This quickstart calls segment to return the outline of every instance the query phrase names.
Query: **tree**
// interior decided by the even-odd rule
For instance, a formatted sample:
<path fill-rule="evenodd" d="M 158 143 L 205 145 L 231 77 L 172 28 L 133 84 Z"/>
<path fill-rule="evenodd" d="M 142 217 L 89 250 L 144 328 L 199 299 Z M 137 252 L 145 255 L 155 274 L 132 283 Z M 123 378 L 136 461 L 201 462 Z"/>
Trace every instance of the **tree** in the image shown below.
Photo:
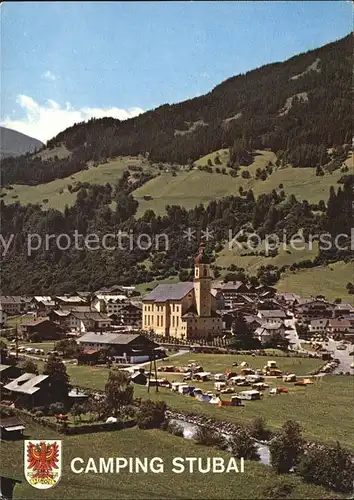
<path fill-rule="evenodd" d="M 137 416 L 137 424 L 140 429 L 161 428 L 165 421 L 166 404 L 162 401 L 157 401 L 145 400 L 141 402 Z"/>
<path fill-rule="evenodd" d="M 295 471 L 307 482 L 312 483 L 326 487 L 342 493 L 349 493 L 353 491 L 354 475 L 354 465 L 351 453 L 347 451 L 337 442 L 335 446 L 330 446 L 314 444 L 307 449 Z"/>
<path fill-rule="evenodd" d="M 21 368 L 25 373 L 30 373 L 38 375 L 39 371 L 38 372 L 38 367 L 36 363 L 29 359 L 27 360 L 26 360 L 22 363 Z"/>
<path fill-rule="evenodd" d="M 241 178 L 248 179 L 252 176 L 250 176 L 250 172 L 247 170 L 243 170 L 241 176 L 243 177 Z"/>
<path fill-rule="evenodd" d="M 349 294 L 354 294 L 354 287 L 353 283 L 349 282 L 348 282 L 346 286 L 346 288 Z"/>
<path fill-rule="evenodd" d="M 303 452 L 303 448 L 304 444 L 302 436 L 302 431 L 300 426 L 296 421 L 289 420 L 283 424 L 281 429 L 271 441 L 269 446 L 271 459 L 271 466 L 279 473 L 288 473 L 299 461 Z"/>
<path fill-rule="evenodd" d="M 290 343 L 287 337 L 279 332 L 274 332 L 264 344 L 265 349 L 266 348 L 278 348 L 282 350 L 287 351 Z"/>
<path fill-rule="evenodd" d="M 120 413 L 122 406 L 132 404 L 133 400 L 133 395 L 134 389 L 131 383 L 129 375 L 126 372 L 118 370 L 110 370 L 107 382 L 105 386 L 106 404 L 106 411 L 109 415 L 116 416 Z"/>
<path fill-rule="evenodd" d="M 64 357 L 77 357 L 78 354 L 80 350 L 80 348 L 74 339 L 63 339 L 55 343 L 55 350 L 63 354 Z"/>
<path fill-rule="evenodd" d="M 67 373 L 66 368 L 64 364 L 57 356 L 51 355 L 48 360 L 43 371 L 43 375 L 48 375 L 50 378 L 50 389 L 49 393 L 54 401 L 62 401 L 66 399 L 68 395 L 69 383 L 69 377 Z"/>
<path fill-rule="evenodd" d="M 233 434 L 230 440 L 230 444 L 231 452 L 236 458 L 242 458 L 242 457 L 246 460 L 259 460 L 260 458 L 256 446 L 255 441 L 251 437 L 244 428 L 240 428 L 237 432 Z"/>

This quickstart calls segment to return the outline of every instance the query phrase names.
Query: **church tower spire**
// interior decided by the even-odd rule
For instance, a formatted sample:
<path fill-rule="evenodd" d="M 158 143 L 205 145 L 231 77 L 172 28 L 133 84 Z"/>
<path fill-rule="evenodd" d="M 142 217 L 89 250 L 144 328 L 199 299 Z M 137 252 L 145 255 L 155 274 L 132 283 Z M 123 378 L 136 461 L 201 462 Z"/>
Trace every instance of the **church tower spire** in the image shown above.
<path fill-rule="evenodd" d="M 195 259 L 194 284 L 197 310 L 199 316 L 204 317 L 210 317 L 211 313 L 211 284 L 210 261 L 205 251 L 205 245 L 203 241 L 201 241 L 198 253 Z"/>

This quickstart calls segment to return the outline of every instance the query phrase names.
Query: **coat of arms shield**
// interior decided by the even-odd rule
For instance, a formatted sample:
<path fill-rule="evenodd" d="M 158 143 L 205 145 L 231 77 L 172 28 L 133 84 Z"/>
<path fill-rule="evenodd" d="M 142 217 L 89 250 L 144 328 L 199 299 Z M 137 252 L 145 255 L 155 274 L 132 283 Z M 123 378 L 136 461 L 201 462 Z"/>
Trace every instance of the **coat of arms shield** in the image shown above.
<path fill-rule="evenodd" d="M 62 444 L 61 440 L 24 440 L 24 472 L 26 479 L 31 486 L 40 489 L 48 489 L 58 483 L 62 473 Z"/>

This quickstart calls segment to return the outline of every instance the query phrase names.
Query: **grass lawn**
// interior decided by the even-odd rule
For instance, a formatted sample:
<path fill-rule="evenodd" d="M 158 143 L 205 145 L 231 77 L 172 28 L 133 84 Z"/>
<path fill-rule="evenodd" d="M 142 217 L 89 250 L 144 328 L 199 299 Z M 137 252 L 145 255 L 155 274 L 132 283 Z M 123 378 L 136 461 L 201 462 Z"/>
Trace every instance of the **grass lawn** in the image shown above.
<path fill-rule="evenodd" d="M 60 436 L 63 441 L 63 469 L 62 478 L 56 486 L 45 491 L 36 489 L 30 486 L 23 476 L 23 441 L 3 442 L 1 448 L 2 473 L 19 479 L 23 482 L 17 486 L 14 493 L 14 500 L 35 499 L 108 499 L 188 499 L 192 498 L 205 499 L 250 499 L 263 498 L 264 488 L 279 479 L 270 468 L 260 463 L 245 461 L 245 473 L 213 474 L 190 473 L 176 474 L 172 472 L 172 457 L 223 457 L 227 462 L 230 457 L 228 453 L 205 447 L 199 446 L 194 443 L 158 430 L 145 431 L 134 428 L 120 431 L 78 436 Z M 132 457 L 144 458 L 161 457 L 164 462 L 164 472 L 160 474 L 147 473 L 131 474 L 123 471 L 117 476 L 113 474 L 74 474 L 70 468 L 71 459 L 82 456 L 86 464 L 87 458 Z M 300 478 L 291 476 L 291 481 L 294 485 L 294 490 L 288 498 L 319 499 L 340 497 L 320 487 L 303 484 Z M 29 423 L 26 429 L 27 438 L 38 439 L 45 438 L 50 439 L 59 437 L 55 431 Z"/>
<path fill-rule="evenodd" d="M 353 279 L 353 262 L 346 263 L 342 262 L 338 262 L 325 266 L 321 266 L 310 269 L 300 270 L 294 273 L 290 272 L 286 273 L 275 286 L 279 292 L 286 292 L 291 291 L 305 297 L 315 296 L 320 294 L 325 295 L 328 300 L 334 300 L 339 297 L 348 302 L 354 305 L 354 296 L 347 293 L 346 284 Z"/>
<path fill-rule="evenodd" d="M 262 369 L 268 360 L 273 359 L 277 362 L 278 368 L 284 372 L 294 373 L 298 375 L 306 375 L 324 364 L 321 360 L 307 358 L 291 357 L 275 357 L 257 356 L 253 357 L 249 355 L 203 354 L 190 352 L 185 354 L 179 355 L 166 360 L 160 360 L 156 366 L 162 365 L 185 366 L 192 360 L 201 365 L 205 371 L 209 371 L 213 373 L 224 373 L 226 369 L 241 373 L 241 366 L 233 367 L 232 365 L 235 361 L 239 364 L 244 361 L 248 363 L 253 369 Z"/>

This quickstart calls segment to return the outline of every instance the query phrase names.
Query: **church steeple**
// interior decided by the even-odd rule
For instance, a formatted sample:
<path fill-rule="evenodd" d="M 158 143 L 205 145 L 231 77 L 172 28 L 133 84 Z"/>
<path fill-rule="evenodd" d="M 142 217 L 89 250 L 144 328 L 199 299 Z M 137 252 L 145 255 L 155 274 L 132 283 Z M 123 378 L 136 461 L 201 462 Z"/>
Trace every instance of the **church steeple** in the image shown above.
<path fill-rule="evenodd" d="M 210 264 L 210 260 L 205 251 L 205 245 L 203 241 L 201 241 L 198 253 L 195 260 L 194 285 L 197 311 L 200 317 L 209 317 L 211 314 L 211 285 Z"/>

